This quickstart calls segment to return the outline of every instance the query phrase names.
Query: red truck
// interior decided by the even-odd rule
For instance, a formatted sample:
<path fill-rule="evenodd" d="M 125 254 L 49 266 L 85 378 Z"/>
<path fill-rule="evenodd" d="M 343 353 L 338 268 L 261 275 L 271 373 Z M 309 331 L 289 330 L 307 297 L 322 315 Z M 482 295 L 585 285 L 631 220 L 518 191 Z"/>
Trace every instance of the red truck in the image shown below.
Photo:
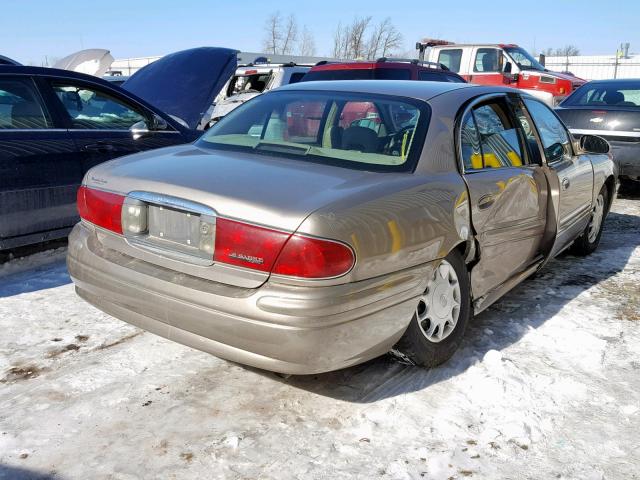
<path fill-rule="evenodd" d="M 505 85 L 524 90 L 554 107 L 586 81 L 567 73 L 548 71 L 543 64 L 538 61 L 524 49 L 514 44 L 456 44 L 446 41 L 429 39 L 416 44 L 420 58 L 446 66 L 450 70 L 457 73 L 470 83 L 490 85 Z"/>

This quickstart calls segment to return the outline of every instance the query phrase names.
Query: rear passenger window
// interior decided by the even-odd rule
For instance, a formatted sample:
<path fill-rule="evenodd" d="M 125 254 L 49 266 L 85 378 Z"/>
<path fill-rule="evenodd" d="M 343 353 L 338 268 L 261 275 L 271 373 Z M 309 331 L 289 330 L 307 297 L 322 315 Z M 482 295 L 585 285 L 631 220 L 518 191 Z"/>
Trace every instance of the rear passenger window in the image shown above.
<path fill-rule="evenodd" d="M 461 144 L 464 164 L 466 169 L 475 170 L 485 168 L 517 167 L 524 165 L 523 152 L 519 131 L 520 126 L 515 124 L 504 101 L 495 101 L 473 108 L 473 114 L 465 118 L 461 130 Z M 479 143 L 479 152 L 477 147 Z"/>
<path fill-rule="evenodd" d="M 44 107 L 36 91 L 35 86 L 30 80 L 20 79 L 0 79 L 0 129 L 44 129 L 52 126 L 49 120 Z"/>
<path fill-rule="evenodd" d="M 446 66 L 449 70 L 454 72 L 459 73 L 460 69 L 462 54 L 462 49 L 448 49 L 446 50 L 441 50 L 438 58 L 438 62 Z"/>
<path fill-rule="evenodd" d="M 419 80 L 424 81 L 433 81 L 444 82 L 448 81 L 448 75 L 440 73 L 433 72 L 427 71 L 420 71 L 418 75 Z"/>
<path fill-rule="evenodd" d="M 560 160 L 565 154 L 571 155 L 570 139 L 564 126 L 552 111 L 546 106 L 535 100 L 526 99 L 525 104 L 537 127 L 543 146 L 545 152 L 545 156 L 548 162 Z"/>
<path fill-rule="evenodd" d="M 461 150 L 465 171 L 483 169 L 482 152 L 480 146 L 480 139 L 472 112 L 468 112 L 463 120 L 461 128 Z"/>

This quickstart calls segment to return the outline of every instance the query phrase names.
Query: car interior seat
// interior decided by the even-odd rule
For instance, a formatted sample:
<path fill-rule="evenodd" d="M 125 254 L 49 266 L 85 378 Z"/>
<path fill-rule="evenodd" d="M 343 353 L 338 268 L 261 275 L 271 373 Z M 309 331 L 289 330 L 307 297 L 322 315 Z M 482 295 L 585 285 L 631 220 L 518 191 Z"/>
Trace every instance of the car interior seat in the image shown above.
<path fill-rule="evenodd" d="M 358 150 L 367 153 L 374 153 L 378 152 L 379 142 L 378 135 L 371 129 L 358 126 L 350 126 L 343 131 L 342 138 L 342 149 L 351 150 Z"/>
<path fill-rule="evenodd" d="M 486 53 L 482 58 L 482 64 L 484 72 L 493 72 L 498 70 L 497 65 L 498 64 L 496 54 L 494 53 Z"/>
<path fill-rule="evenodd" d="M 604 101 L 607 105 L 617 105 L 625 101 L 624 96 L 621 92 L 617 91 L 607 91 L 603 97 Z"/>

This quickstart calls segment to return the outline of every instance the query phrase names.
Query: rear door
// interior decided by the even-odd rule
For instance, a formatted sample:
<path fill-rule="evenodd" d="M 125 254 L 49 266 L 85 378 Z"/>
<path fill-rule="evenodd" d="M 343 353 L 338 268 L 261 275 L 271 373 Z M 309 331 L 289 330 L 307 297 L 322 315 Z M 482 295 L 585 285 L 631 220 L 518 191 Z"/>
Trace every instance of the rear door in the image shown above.
<path fill-rule="evenodd" d="M 62 236 L 77 220 L 75 205 L 76 189 L 82 175 L 75 153 L 75 145 L 60 121 L 46 103 L 37 86 L 38 81 L 31 77 L 20 75 L 0 75 L 0 249 L 11 248 L 25 244 Z"/>
<path fill-rule="evenodd" d="M 549 180 L 552 192 L 556 192 L 557 197 L 556 201 L 558 214 L 557 238 L 551 255 L 556 254 L 575 238 L 577 234 L 585 228 L 589 220 L 593 201 L 593 181 L 594 177 L 592 163 L 587 155 L 574 155 L 568 131 L 556 115 L 548 106 L 537 100 L 528 98 L 523 101 L 535 124 L 537 132 L 549 170 Z"/>
<path fill-rule="evenodd" d="M 152 122 L 153 113 L 142 106 L 134 104 L 114 89 L 74 79 L 51 79 L 49 85 L 52 91 L 52 101 L 56 102 L 66 120 L 66 124 L 79 152 L 81 170 L 83 174 L 92 167 L 107 160 L 137 152 L 187 142 L 178 131 L 169 126 L 164 130 L 149 131 L 147 126 Z M 135 132 L 136 129 L 144 132 Z"/>
<path fill-rule="evenodd" d="M 519 106 L 503 93 L 478 99 L 467 109 L 462 118 L 459 141 L 462 167 L 468 188 L 472 212 L 472 224 L 479 250 L 479 260 L 471 272 L 472 289 L 476 298 L 480 298 L 536 262 L 542 259 L 542 240 L 545 232 L 547 209 L 547 184 L 540 160 L 531 155 L 524 130 L 513 110 Z"/>

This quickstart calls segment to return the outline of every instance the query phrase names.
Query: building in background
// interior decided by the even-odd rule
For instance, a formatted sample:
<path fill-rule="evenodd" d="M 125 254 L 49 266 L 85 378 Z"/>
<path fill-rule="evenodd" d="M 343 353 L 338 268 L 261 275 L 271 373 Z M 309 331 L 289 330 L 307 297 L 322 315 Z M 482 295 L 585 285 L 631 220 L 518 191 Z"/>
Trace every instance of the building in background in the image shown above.
<path fill-rule="evenodd" d="M 545 66 L 550 70 L 565 72 L 570 72 L 578 77 L 590 80 L 594 80 L 620 78 L 640 78 L 640 55 L 622 55 L 585 56 L 550 56 L 546 57 Z"/>

